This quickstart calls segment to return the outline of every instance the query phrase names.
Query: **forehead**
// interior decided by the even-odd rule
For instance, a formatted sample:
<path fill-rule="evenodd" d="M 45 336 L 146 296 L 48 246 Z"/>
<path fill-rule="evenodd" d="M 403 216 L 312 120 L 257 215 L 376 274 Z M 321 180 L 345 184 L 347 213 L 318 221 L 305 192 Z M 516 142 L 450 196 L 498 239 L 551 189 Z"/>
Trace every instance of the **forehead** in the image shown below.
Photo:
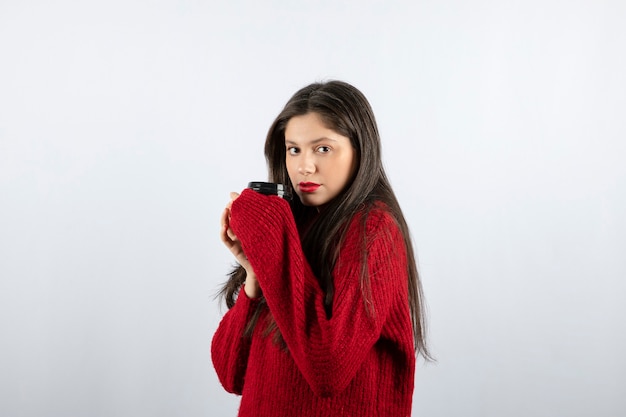
<path fill-rule="evenodd" d="M 319 141 L 325 139 L 338 142 L 344 140 L 350 140 L 329 127 L 322 117 L 317 113 L 311 112 L 306 114 L 292 117 L 287 123 L 285 127 L 285 142 L 300 142 Z"/>

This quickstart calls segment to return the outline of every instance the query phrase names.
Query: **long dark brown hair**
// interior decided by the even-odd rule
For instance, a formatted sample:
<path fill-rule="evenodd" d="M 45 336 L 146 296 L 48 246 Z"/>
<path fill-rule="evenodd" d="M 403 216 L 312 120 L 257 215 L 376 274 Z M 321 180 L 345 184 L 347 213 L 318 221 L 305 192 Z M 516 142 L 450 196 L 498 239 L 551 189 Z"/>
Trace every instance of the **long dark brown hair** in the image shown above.
<path fill-rule="evenodd" d="M 332 316 L 332 305 L 334 293 L 334 286 L 332 274 L 346 227 L 357 213 L 364 213 L 361 220 L 365 222 L 368 213 L 376 203 L 383 203 L 395 220 L 403 235 L 407 257 L 408 288 L 409 302 L 416 352 L 425 358 L 431 359 L 425 341 L 425 309 L 423 295 L 408 226 L 383 168 L 379 133 L 372 109 L 367 99 L 358 89 L 342 81 L 330 81 L 322 83 L 314 83 L 301 89 L 292 96 L 269 129 L 265 144 L 265 152 L 269 173 L 269 181 L 290 184 L 286 163 L 285 129 L 290 118 L 313 112 L 319 115 L 328 128 L 350 139 L 357 158 L 355 173 L 343 192 L 327 204 L 319 216 L 316 209 L 304 206 L 296 196 L 290 203 L 296 223 L 300 227 L 308 226 L 301 237 L 303 250 L 325 293 L 325 308 L 328 316 Z M 219 294 L 225 298 L 228 309 L 232 307 L 245 279 L 245 270 L 239 265 L 231 273 Z M 246 330 L 246 335 L 251 333 L 263 308 L 268 308 L 262 299 Z M 365 299 L 371 297 L 367 268 L 363 268 L 361 280 Z M 280 333 L 271 315 L 265 334 L 275 332 L 276 340 L 281 340 Z"/>

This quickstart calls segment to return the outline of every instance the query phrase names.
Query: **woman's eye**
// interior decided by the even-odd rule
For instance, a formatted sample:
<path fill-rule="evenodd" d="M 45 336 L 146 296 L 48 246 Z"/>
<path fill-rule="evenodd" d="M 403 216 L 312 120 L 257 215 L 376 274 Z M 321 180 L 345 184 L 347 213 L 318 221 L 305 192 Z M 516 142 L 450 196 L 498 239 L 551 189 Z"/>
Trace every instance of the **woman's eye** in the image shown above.
<path fill-rule="evenodd" d="M 289 147 L 288 149 L 287 147 L 287 152 L 291 155 L 295 155 L 299 152 L 298 148 L 294 147 Z"/>
<path fill-rule="evenodd" d="M 321 146 L 317 148 L 318 152 L 323 153 L 327 153 L 331 151 L 330 147 L 326 146 Z"/>

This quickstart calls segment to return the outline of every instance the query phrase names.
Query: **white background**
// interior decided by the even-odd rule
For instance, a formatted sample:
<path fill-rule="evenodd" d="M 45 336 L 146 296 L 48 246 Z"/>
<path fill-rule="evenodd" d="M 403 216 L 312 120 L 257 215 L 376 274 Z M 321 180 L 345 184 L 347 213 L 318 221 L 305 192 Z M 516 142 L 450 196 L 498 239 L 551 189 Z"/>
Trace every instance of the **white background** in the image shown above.
<path fill-rule="evenodd" d="M 569 416 L 615 417 L 626 414 L 626 142 L 626 3 L 620 0 L 332 1 L 309 2 L 281 1 L 0 1 L 0 413 L 3 417 L 106 416 L 235 416 L 239 398 L 223 392 L 210 362 L 209 342 L 223 312 L 213 298 L 233 260 L 218 239 L 219 217 L 231 190 L 241 190 L 248 181 L 266 179 L 263 143 L 269 125 L 293 92 L 312 81 L 336 78 L 355 84 L 371 101 L 381 129 L 386 167 L 412 229 L 430 313 L 430 343 L 438 362 L 417 367 L 414 416 Z"/>

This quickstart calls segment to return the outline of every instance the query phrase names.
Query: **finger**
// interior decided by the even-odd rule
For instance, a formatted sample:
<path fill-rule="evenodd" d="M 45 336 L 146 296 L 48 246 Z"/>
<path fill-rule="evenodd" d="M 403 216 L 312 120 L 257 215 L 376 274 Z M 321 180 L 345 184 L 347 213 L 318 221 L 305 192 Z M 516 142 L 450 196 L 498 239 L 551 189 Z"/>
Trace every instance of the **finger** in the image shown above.
<path fill-rule="evenodd" d="M 230 211 L 227 207 L 223 212 L 221 217 L 221 221 L 220 236 L 222 241 L 229 247 L 233 245 L 234 243 L 230 236 L 231 234 L 234 235 L 230 229 Z"/>
<path fill-rule="evenodd" d="M 220 220 L 220 224 L 223 226 L 225 225 L 229 226 L 230 222 L 230 212 L 229 208 L 225 208 L 222 213 Z"/>
<path fill-rule="evenodd" d="M 220 237 L 222 241 L 226 246 L 230 248 L 234 243 L 228 234 L 228 225 L 222 225 L 221 229 L 220 230 Z"/>
<path fill-rule="evenodd" d="M 238 240 L 236 236 L 232 230 L 233 229 L 229 228 L 227 230 L 227 234 L 230 239 L 234 242 L 237 242 Z"/>
<path fill-rule="evenodd" d="M 231 202 L 235 200 L 239 197 L 240 194 L 235 192 L 231 192 L 230 195 Z"/>

